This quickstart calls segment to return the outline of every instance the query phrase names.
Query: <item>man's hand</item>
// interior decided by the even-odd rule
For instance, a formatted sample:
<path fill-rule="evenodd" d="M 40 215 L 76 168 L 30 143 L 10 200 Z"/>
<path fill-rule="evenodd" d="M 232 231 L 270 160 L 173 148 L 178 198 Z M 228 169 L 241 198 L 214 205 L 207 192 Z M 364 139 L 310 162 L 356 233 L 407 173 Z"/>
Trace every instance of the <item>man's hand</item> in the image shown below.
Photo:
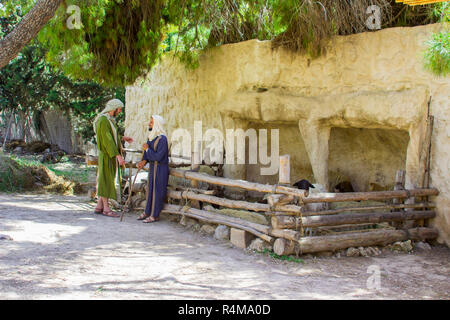
<path fill-rule="evenodd" d="M 143 150 L 146 151 L 149 147 L 147 143 L 144 143 L 142 146 Z"/>
<path fill-rule="evenodd" d="M 117 155 L 116 157 L 119 163 L 120 166 L 121 164 L 121 166 L 125 165 L 125 161 L 121 155 Z"/>
<path fill-rule="evenodd" d="M 129 143 L 133 143 L 134 139 L 133 141 L 133 138 L 124 136 L 123 138 L 122 136 L 122 140 Z"/>
<path fill-rule="evenodd" d="M 147 163 L 147 161 L 145 160 L 141 160 L 143 161 L 138 162 L 137 167 L 138 169 L 142 169 Z"/>

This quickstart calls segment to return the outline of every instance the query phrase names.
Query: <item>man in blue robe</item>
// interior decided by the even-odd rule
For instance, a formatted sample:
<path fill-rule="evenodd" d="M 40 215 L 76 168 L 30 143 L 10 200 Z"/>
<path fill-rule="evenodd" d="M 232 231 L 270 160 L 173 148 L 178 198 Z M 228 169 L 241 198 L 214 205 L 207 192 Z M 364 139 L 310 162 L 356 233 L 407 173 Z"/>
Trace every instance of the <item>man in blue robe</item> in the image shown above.
<path fill-rule="evenodd" d="M 163 208 L 166 195 L 169 176 L 169 165 L 168 142 L 166 134 L 163 128 L 164 121 L 163 118 L 157 115 L 153 115 L 149 123 L 149 129 L 150 133 L 147 142 L 143 146 L 145 152 L 142 159 L 138 164 L 138 168 L 141 169 L 149 162 L 149 172 L 147 186 L 148 186 L 147 203 L 145 211 L 137 220 L 143 220 L 144 223 L 151 223 L 159 220 L 160 213 Z"/>

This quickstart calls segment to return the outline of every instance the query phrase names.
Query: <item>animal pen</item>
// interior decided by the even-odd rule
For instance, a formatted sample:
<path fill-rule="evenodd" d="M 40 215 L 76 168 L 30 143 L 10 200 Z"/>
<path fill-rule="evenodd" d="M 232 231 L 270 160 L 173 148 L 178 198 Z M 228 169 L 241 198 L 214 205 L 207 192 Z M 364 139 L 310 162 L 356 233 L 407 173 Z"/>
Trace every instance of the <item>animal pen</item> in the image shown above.
<path fill-rule="evenodd" d="M 306 190 L 294 188 L 289 185 L 289 156 L 280 156 L 279 183 L 274 185 L 231 179 L 199 172 L 200 165 L 193 165 L 199 156 L 193 153 L 190 163 L 178 164 L 170 163 L 170 179 L 185 182 L 177 185 L 169 183 L 167 194 L 167 200 L 162 213 L 187 217 L 204 223 L 231 227 L 231 241 L 245 248 L 253 238 L 258 237 L 272 245 L 275 253 L 279 255 L 304 254 L 338 250 L 354 247 L 385 245 L 399 241 L 412 240 L 431 240 L 437 238 L 439 231 L 428 226 L 428 219 L 435 217 L 434 205 L 428 201 L 428 197 L 438 195 L 438 190 L 433 188 L 425 188 L 406 190 L 404 186 L 405 171 L 397 171 L 396 184 L 393 191 L 354 192 L 342 193 L 310 193 Z M 132 168 L 136 168 L 136 164 L 128 163 L 129 172 L 128 181 L 131 202 L 127 204 L 128 209 L 145 207 L 144 186 L 134 187 L 132 180 Z M 223 192 L 224 188 L 240 192 L 255 191 L 265 195 L 266 203 L 231 199 L 224 196 Z M 221 209 L 244 210 L 249 216 L 264 217 L 267 223 L 258 223 L 239 217 L 222 214 Z M 216 168 L 216 175 L 222 165 L 210 164 Z M 322 204 L 319 210 L 310 204 Z M 180 169 L 181 165 L 189 168 Z"/>

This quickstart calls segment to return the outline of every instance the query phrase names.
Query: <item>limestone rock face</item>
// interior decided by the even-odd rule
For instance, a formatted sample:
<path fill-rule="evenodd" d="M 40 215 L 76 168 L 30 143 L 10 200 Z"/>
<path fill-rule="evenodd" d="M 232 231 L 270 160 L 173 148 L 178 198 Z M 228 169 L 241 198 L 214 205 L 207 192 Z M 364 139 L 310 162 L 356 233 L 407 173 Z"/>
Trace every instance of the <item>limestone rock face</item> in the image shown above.
<path fill-rule="evenodd" d="M 437 205 L 437 217 L 430 222 L 439 229 L 439 242 L 450 244 L 450 160 L 450 77 L 436 77 L 424 69 L 421 57 L 427 40 L 440 26 L 436 24 L 409 28 L 391 28 L 374 32 L 335 37 L 330 43 L 326 55 L 312 60 L 307 56 L 286 51 L 282 49 L 273 50 L 269 41 L 254 40 L 226 45 L 210 50 L 201 56 L 199 68 L 192 71 L 168 55 L 140 82 L 126 89 L 126 134 L 136 140 L 129 148 L 140 148 L 148 133 L 147 124 L 152 114 L 159 114 L 166 119 L 166 130 L 172 145 L 171 153 L 190 155 L 194 145 L 194 133 L 203 138 L 203 148 L 207 146 L 207 129 L 215 129 L 226 138 L 226 129 L 241 129 L 258 139 L 267 138 L 266 156 L 279 160 L 279 155 L 290 154 L 290 183 L 303 179 L 322 184 L 329 191 L 339 182 L 350 181 L 356 191 L 368 191 L 375 186 L 379 189 L 392 190 L 396 170 L 406 169 L 406 187 L 419 187 L 419 161 L 426 125 L 427 105 L 431 96 L 430 114 L 435 116 L 431 152 L 431 186 L 439 189 L 440 195 L 432 199 Z M 226 164 L 223 171 L 226 177 L 265 183 L 278 183 L 277 171 L 263 174 L 262 170 L 271 166 L 261 159 L 261 152 L 249 152 L 245 163 Z M 191 137 L 191 140 L 171 141 L 178 129 L 185 130 L 178 137 Z M 258 154 L 256 163 L 250 163 L 250 155 Z M 224 151 L 232 160 L 230 147 Z M 277 131 L 279 144 L 272 147 L 272 141 L 277 141 Z"/>

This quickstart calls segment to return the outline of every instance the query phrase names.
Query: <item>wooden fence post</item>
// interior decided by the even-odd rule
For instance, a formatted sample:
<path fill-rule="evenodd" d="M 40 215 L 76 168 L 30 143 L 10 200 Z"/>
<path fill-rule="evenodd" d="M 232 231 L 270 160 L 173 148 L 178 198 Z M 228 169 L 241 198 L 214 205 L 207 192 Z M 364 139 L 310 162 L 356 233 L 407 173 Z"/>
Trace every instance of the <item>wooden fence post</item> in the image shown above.
<path fill-rule="evenodd" d="M 426 130 L 425 139 L 422 146 L 421 155 L 421 164 L 420 162 L 421 173 L 420 188 L 428 188 L 429 186 L 430 172 L 431 154 L 432 134 L 434 122 L 434 116 L 428 114 L 427 121 L 427 126 Z M 419 226 L 424 226 L 428 225 L 428 219 L 418 221 Z M 428 202 L 428 197 L 422 197 L 422 201 Z"/>
<path fill-rule="evenodd" d="M 202 161 L 201 152 L 201 142 L 196 142 L 198 143 L 194 146 L 194 150 L 191 154 L 191 171 L 198 172 L 200 168 L 200 165 Z M 200 202 L 195 200 L 191 200 L 191 206 L 197 209 L 200 209 Z M 198 188 L 199 182 L 195 180 L 191 180 L 190 185 L 193 188 Z"/>
<path fill-rule="evenodd" d="M 280 156 L 279 173 L 279 182 L 277 183 L 284 185 L 290 185 L 290 156 L 287 154 L 288 155 L 284 155 Z"/>
<path fill-rule="evenodd" d="M 394 191 L 400 190 L 404 190 L 405 188 L 405 179 L 406 171 L 404 170 L 398 170 L 396 173 L 394 189 Z M 392 225 L 397 229 L 402 227 L 403 223 L 404 222 L 393 222 Z M 393 204 L 403 204 L 403 200 L 400 198 L 394 198 L 393 200 Z M 403 209 L 395 209 L 392 211 L 400 211 Z"/>

